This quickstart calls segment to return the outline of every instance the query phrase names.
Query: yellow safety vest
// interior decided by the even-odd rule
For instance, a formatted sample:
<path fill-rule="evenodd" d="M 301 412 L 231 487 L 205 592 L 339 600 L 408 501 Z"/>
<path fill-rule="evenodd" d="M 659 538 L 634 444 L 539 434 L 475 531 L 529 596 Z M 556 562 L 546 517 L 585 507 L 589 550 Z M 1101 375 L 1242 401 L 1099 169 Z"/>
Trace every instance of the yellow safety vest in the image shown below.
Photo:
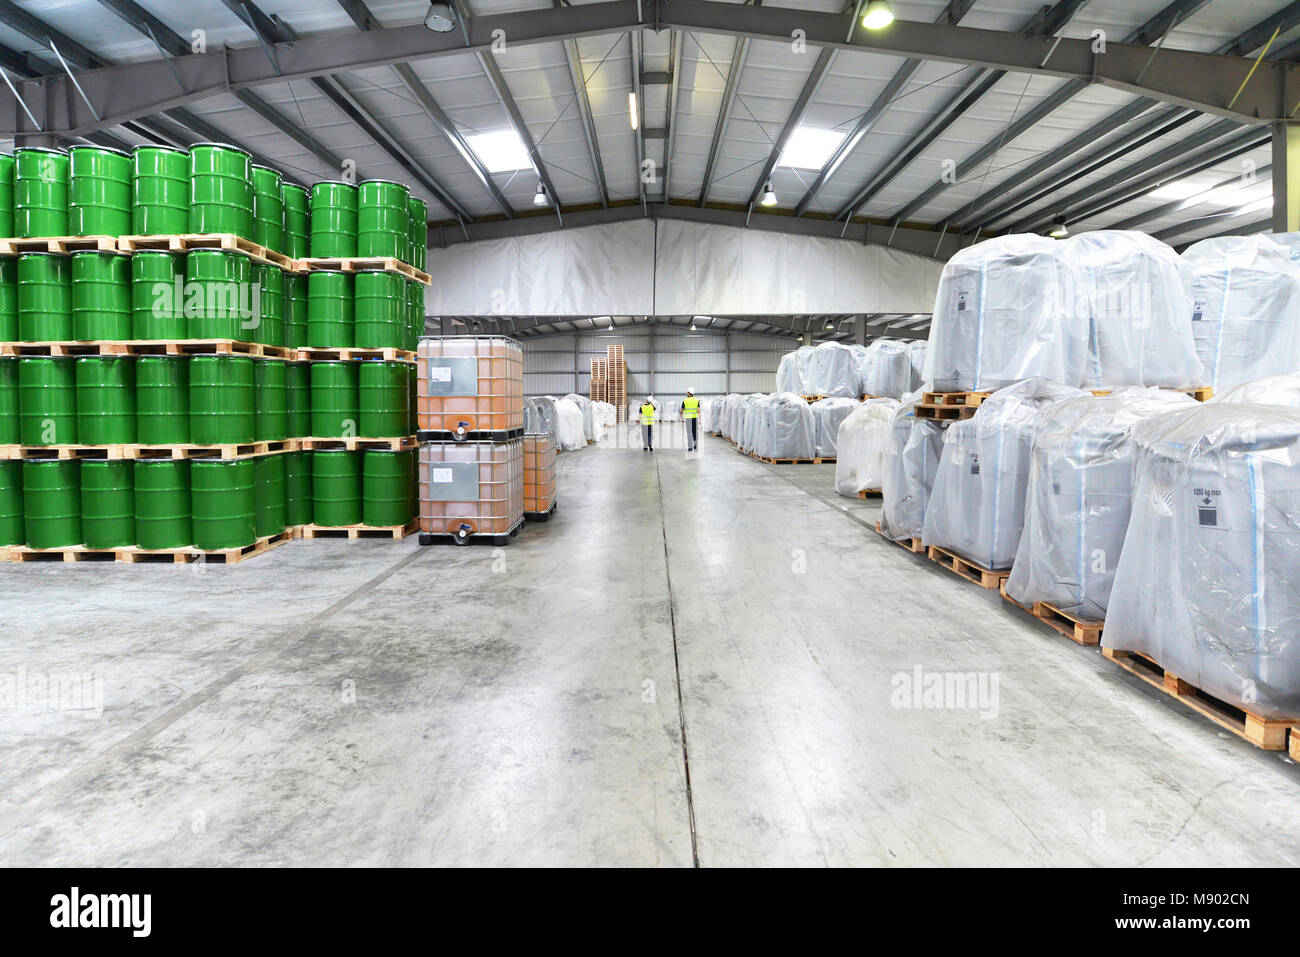
<path fill-rule="evenodd" d="M 700 399 L 693 397 L 686 397 L 683 402 L 683 418 L 690 419 L 698 418 Z"/>
<path fill-rule="evenodd" d="M 641 408 L 641 423 L 644 425 L 653 425 L 654 419 L 654 406 L 646 402 Z"/>

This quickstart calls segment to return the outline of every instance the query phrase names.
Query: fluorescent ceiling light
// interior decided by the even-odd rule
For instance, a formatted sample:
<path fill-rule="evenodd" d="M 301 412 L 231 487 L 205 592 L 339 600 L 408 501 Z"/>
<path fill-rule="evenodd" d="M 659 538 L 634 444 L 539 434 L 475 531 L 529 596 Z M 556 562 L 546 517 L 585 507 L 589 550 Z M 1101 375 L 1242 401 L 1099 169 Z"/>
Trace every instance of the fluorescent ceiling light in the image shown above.
<path fill-rule="evenodd" d="M 531 168 L 531 163 L 527 149 L 518 135 L 512 128 L 491 132 L 467 135 L 465 139 L 473 152 L 483 163 L 491 173 L 508 172 Z"/>
<path fill-rule="evenodd" d="M 783 151 L 778 165 L 782 167 L 821 170 L 834 152 L 844 141 L 846 132 L 802 126 L 792 133 Z"/>
<path fill-rule="evenodd" d="M 633 131 L 637 131 L 639 124 L 639 117 L 636 92 L 629 92 L 628 96 L 629 114 L 630 124 Z"/>

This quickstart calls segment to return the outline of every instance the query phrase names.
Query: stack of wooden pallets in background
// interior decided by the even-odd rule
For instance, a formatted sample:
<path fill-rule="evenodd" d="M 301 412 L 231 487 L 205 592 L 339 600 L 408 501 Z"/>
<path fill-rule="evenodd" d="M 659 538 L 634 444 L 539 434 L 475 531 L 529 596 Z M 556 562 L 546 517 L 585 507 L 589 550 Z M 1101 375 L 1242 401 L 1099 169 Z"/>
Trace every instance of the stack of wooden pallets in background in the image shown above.
<path fill-rule="evenodd" d="M 627 421 L 627 381 L 623 345 L 608 345 L 605 363 L 605 382 L 606 396 L 605 401 L 615 406 L 616 412 L 616 421 L 621 424 Z"/>
<path fill-rule="evenodd" d="M 607 359 L 602 357 L 592 357 L 590 361 L 590 399 L 594 402 L 607 402 Z"/>

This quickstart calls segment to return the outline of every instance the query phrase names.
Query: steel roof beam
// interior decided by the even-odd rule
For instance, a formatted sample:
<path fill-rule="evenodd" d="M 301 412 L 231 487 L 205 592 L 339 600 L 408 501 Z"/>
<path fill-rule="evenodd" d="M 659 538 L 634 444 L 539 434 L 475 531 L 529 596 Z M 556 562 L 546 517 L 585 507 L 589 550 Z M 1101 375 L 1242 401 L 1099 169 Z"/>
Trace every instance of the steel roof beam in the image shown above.
<path fill-rule="evenodd" d="M 663 201 L 667 202 L 670 197 L 670 186 L 672 163 L 677 131 L 677 116 L 680 88 L 681 61 L 683 42 L 683 33 L 679 31 L 672 31 L 672 40 L 670 48 L 669 79 L 669 89 L 667 99 L 666 134 L 664 142 Z"/>
<path fill-rule="evenodd" d="M 719 110 L 701 183 L 697 205 L 701 207 L 705 206 L 712 183 L 722 142 L 725 137 L 735 99 L 737 96 L 749 50 L 750 40 L 744 36 L 736 40 L 724 85 L 723 95 Z M 762 0 L 751 0 L 756 6 L 761 4 Z"/>

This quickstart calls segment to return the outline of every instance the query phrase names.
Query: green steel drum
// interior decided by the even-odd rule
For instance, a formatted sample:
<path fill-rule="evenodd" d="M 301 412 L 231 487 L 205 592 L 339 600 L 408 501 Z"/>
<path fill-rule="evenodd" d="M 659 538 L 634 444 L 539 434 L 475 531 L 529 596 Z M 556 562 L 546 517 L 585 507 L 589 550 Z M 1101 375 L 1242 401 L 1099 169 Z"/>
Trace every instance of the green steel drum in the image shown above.
<path fill-rule="evenodd" d="M 83 544 L 89 548 L 104 549 L 136 545 L 136 538 L 134 523 L 135 508 L 133 494 L 133 462 L 129 460 L 109 461 L 83 461 L 80 473 Z"/>
<path fill-rule="evenodd" d="M 25 513 L 25 535 L 29 548 L 53 548 L 83 544 L 81 521 L 80 478 L 81 461 L 76 459 L 23 460 L 23 498 Z"/>
<path fill-rule="evenodd" d="M 135 373 L 134 357 L 83 357 L 76 360 L 76 398 L 78 443 L 85 445 L 111 445 L 136 443 Z"/>
<path fill-rule="evenodd" d="M 254 232 L 252 238 L 254 242 L 277 252 L 285 252 L 285 213 L 282 195 L 282 175 L 277 171 L 266 166 L 253 165 L 251 171 L 253 191 Z"/>
<path fill-rule="evenodd" d="M 75 236 L 118 236 L 130 234 L 132 230 L 132 157 L 125 152 L 101 146 L 76 145 L 68 149 L 70 171 L 68 201 L 69 234 Z"/>
<path fill-rule="evenodd" d="M 134 492 L 136 544 L 142 549 L 172 549 L 189 547 L 194 543 L 191 515 L 190 462 L 185 460 L 137 460 L 134 469 Z"/>
<path fill-rule="evenodd" d="M 25 147 L 16 149 L 13 204 L 14 216 L 14 235 L 20 238 L 59 236 L 69 236 L 68 198 L 69 182 L 69 157 L 64 151 L 35 147 Z"/>
<path fill-rule="evenodd" d="M 311 437 L 352 437 L 358 435 L 359 403 L 359 363 L 354 361 L 312 362 L 310 375 Z"/>
<path fill-rule="evenodd" d="M 361 257 L 390 257 L 405 261 L 410 245 L 409 210 L 410 190 L 403 184 L 381 180 L 368 180 L 359 185 L 357 195 L 358 206 L 357 227 L 357 255 Z"/>
<path fill-rule="evenodd" d="M 294 184 L 282 184 L 281 195 L 284 212 L 284 253 L 292 258 L 299 259 L 308 257 L 310 252 L 310 195 L 305 188 Z"/>
<path fill-rule="evenodd" d="M 360 362 L 358 435 L 365 437 L 395 437 L 409 434 L 409 379 L 407 369 L 410 363 L 371 361 Z"/>
<path fill-rule="evenodd" d="M 359 348 L 406 348 L 409 335 L 409 302 L 405 287 L 406 280 L 400 274 L 369 270 L 356 273 L 354 283 L 354 347 Z"/>
<path fill-rule="evenodd" d="M 59 254 L 34 252 L 19 254 L 16 267 L 19 340 L 29 342 L 70 341 L 73 337 L 73 319 L 70 256 Z"/>
<path fill-rule="evenodd" d="M 310 362 L 292 362 L 286 364 L 286 383 L 287 431 L 288 436 L 298 438 L 311 436 L 310 401 Z"/>
<path fill-rule="evenodd" d="M 0 154 L 0 236 L 14 236 L 14 188 L 15 160 L 11 154 Z"/>
<path fill-rule="evenodd" d="M 408 205 L 409 237 L 409 248 L 407 262 L 419 269 L 424 270 L 426 265 L 427 251 L 427 231 L 428 209 L 427 204 L 422 200 L 411 198 Z"/>
<path fill-rule="evenodd" d="M 255 531 L 258 538 L 277 535 L 284 531 L 287 523 L 287 509 L 286 470 L 283 454 L 260 456 L 254 460 L 255 504 Z"/>
<path fill-rule="evenodd" d="M 132 153 L 132 233 L 136 235 L 173 235 L 189 232 L 190 198 L 190 157 L 186 151 L 166 146 L 137 146 Z"/>
<path fill-rule="evenodd" d="M 244 356 L 203 355 L 190 358 L 189 373 L 190 442 L 199 445 L 247 444 L 255 441 L 255 383 L 254 360 Z"/>
<path fill-rule="evenodd" d="M 190 444 L 189 404 L 189 358 L 181 356 L 141 356 L 136 361 L 136 443 L 149 446 Z"/>
<path fill-rule="evenodd" d="M 416 503 L 413 464 L 414 450 L 402 451 L 366 451 L 362 453 L 362 481 L 363 495 L 362 524 L 376 526 L 404 526 L 414 518 Z"/>
<path fill-rule="evenodd" d="M 358 189 L 355 185 L 339 182 L 320 182 L 313 185 L 311 194 L 309 250 L 311 257 L 338 258 L 358 256 Z"/>
<path fill-rule="evenodd" d="M 12 257 L 0 258 L 0 342 L 18 342 L 19 335 L 17 268 L 17 260 Z"/>
<path fill-rule="evenodd" d="M 20 439 L 22 445 L 37 446 L 77 444 L 76 375 L 75 360 L 71 358 L 32 357 L 19 359 L 18 366 L 20 422 Z"/>
<path fill-rule="evenodd" d="M 418 378 L 417 365 L 413 363 L 406 363 L 408 380 L 408 402 L 409 416 L 406 434 L 416 434 L 418 426 L 418 405 L 417 401 L 418 387 Z"/>
<path fill-rule="evenodd" d="M 226 144 L 200 143 L 190 147 L 190 207 L 188 229 L 190 233 L 230 233 L 252 240 L 254 232 L 254 195 L 251 158 L 245 151 Z"/>
<path fill-rule="evenodd" d="M 412 352 L 418 349 L 419 339 L 424 333 L 425 322 L 424 285 L 415 281 L 407 281 L 407 294 L 410 319 L 410 332 L 406 348 Z"/>
<path fill-rule="evenodd" d="M 183 285 L 185 280 L 185 263 L 182 254 L 163 251 L 137 251 L 131 257 L 132 338 L 136 340 L 176 340 L 188 338 L 188 327 L 184 312 L 185 298 Z"/>
<path fill-rule="evenodd" d="M 279 456 L 285 461 L 286 476 L 285 480 L 286 526 L 292 527 L 313 523 L 313 500 L 311 458 L 312 453 L 304 451 L 296 451 Z"/>
<path fill-rule="evenodd" d="M 20 444 L 19 410 L 18 360 L 14 358 L 0 358 L 0 445 Z"/>
<path fill-rule="evenodd" d="M 202 249 L 190 251 L 186 256 L 185 266 L 187 291 L 185 306 L 187 317 L 188 338 L 205 340 L 212 339 L 248 341 L 255 332 L 254 323 L 260 323 L 260 317 L 253 316 L 252 262 L 245 253 L 223 250 Z"/>
<path fill-rule="evenodd" d="M 254 362 L 255 441 L 279 441 L 289 437 L 287 395 L 287 364 L 280 360 L 258 360 Z"/>
<path fill-rule="evenodd" d="M 347 451 L 321 451 L 312 453 L 313 516 L 315 524 L 330 527 L 346 526 L 360 524 L 362 520 L 362 507 L 360 461 L 359 453 Z"/>
<path fill-rule="evenodd" d="M 308 321 L 307 338 L 309 347 L 322 348 L 349 348 L 354 346 L 354 300 L 352 275 L 338 271 L 311 271 L 307 277 L 308 299 L 307 317 Z"/>
<path fill-rule="evenodd" d="M 73 338 L 81 341 L 126 340 L 132 338 L 133 312 L 131 288 L 131 256 L 114 252 L 80 251 L 71 255 L 71 283 L 73 318 Z"/>
<path fill-rule="evenodd" d="M 252 280 L 257 284 L 260 313 L 257 326 L 251 330 L 252 341 L 268 345 L 283 346 L 285 342 L 285 305 L 284 274 L 278 266 L 261 263 L 252 263 Z"/>
<path fill-rule="evenodd" d="M 0 460 L 0 546 L 25 544 L 22 478 L 22 460 Z"/>
<path fill-rule="evenodd" d="M 284 345 L 290 348 L 301 348 L 308 345 L 308 307 L 307 276 L 284 272 Z"/>
<path fill-rule="evenodd" d="M 210 550 L 245 547 L 256 542 L 254 461 L 249 459 L 234 461 L 194 460 L 191 464 L 191 499 L 193 543 L 196 548 Z"/>

